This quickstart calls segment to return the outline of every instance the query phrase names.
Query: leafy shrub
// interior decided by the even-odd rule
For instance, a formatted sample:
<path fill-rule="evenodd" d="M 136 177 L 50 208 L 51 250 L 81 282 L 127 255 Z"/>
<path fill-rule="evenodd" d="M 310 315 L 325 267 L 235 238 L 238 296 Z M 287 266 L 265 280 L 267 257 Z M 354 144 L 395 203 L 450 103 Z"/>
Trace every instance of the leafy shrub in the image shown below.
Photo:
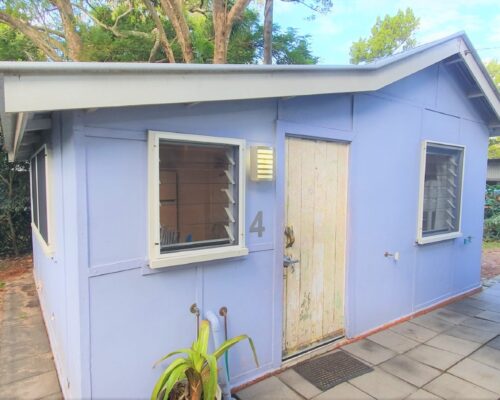
<path fill-rule="evenodd" d="M 487 185 L 486 191 L 485 208 L 484 234 L 483 236 L 485 241 L 495 241 L 500 240 L 500 185 Z"/>

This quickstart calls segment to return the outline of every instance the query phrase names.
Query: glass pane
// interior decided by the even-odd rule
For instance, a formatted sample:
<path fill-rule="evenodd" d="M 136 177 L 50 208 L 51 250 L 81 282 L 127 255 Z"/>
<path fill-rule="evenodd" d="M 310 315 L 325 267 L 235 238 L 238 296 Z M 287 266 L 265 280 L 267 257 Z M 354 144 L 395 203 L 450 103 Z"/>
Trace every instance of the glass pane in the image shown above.
<path fill-rule="evenodd" d="M 233 146 L 175 142 L 163 140 L 160 144 L 159 154 L 160 158 L 159 170 L 160 182 L 159 190 L 160 210 L 160 237 L 161 253 L 183 250 L 190 248 L 210 247 L 235 244 L 237 237 L 237 184 L 235 175 L 237 160 L 237 148 Z"/>
<path fill-rule="evenodd" d="M 36 158 L 37 168 L 38 197 L 39 211 L 39 223 L 38 227 L 41 235 L 48 245 L 48 236 L 47 213 L 47 204 L 46 181 L 45 154 L 45 150 L 38 153 Z"/>
<path fill-rule="evenodd" d="M 30 163 L 31 175 L 31 186 L 32 206 L 33 210 L 32 208 L 33 223 L 38 227 L 38 213 L 37 190 L 37 185 L 36 162 L 36 157 L 32 158 Z"/>
<path fill-rule="evenodd" d="M 441 145 L 429 145 L 427 146 L 424 191 L 423 220 L 423 236 L 429 236 L 458 231 L 459 226 L 462 164 L 463 160 L 463 150 L 459 148 Z"/>

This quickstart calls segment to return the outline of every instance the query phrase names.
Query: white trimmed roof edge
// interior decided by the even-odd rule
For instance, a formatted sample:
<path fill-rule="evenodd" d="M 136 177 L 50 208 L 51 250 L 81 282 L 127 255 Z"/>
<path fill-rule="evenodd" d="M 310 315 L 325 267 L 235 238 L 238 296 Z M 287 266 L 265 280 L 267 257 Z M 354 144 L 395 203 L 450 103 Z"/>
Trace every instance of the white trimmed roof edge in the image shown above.
<path fill-rule="evenodd" d="M 226 65 L 126 63 L 34 62 L 0 62 L 0 118 L 5 139 L 4 146 L 13 158 L 22 142 L 23 133 L 34 114 L 59 110 L 183 103 L 285 97 L 307 95 L 374 91 L 450 57 L 458 55 L 457 60 L 464 63 L 477 85 L 479 95 L 485 99 L 495 119 L 489 122 L 491 135 L 499 134 L 500 106 L 499 92 L 467 36 L 463 31 L 447 37 L 365 65 L 332 66 L 322 65 Z"/>

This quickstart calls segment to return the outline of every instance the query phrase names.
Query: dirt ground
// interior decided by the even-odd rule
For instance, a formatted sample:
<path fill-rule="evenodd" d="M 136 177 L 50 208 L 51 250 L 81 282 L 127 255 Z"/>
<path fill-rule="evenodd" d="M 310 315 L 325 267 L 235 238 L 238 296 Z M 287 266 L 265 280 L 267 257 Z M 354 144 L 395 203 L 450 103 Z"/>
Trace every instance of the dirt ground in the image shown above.
<path fill-rule="evenodd" d="M 481 277 L 488 279 L 498 275 L 500 275 L 500 248 L 493 248 L 489 249 L 483 249 L 482 260 Z"/>
<path fill-rule="evenodd" d="M 32 267 L 32 258 L 31 254 L 18 257 L 6 258 L 0 259 L 0 315 L 3 309 L 2 302 L 3 294 L 3 290 L 7 282 L 11 281 L 22 275 L 27 273 L 31 273 Z"/>

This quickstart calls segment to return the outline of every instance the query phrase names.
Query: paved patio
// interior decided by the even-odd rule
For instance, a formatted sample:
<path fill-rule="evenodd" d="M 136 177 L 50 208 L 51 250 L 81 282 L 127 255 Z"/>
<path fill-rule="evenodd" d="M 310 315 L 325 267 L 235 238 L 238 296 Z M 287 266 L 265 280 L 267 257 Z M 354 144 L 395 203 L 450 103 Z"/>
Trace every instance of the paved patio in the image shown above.
<path fill-rule="evenodd" d="M 62 399 L 62 397 L 50 347 L 40 309 L 31 270 L 30 270 L 5 283 L 0 304 L 0 399 L 38 399 L 51 400 Z"/>
<path fill-rule="evenodd" d="M 341 351 L 345 351 L 374 368 L 371 372 L 341 384 L 325 392 L 318 389 L 291 369 L 264 380 L 237 393 L 242 400 L 301 400 L 305 399 L 324 400 L 374 399 L 500 399 L 500 276 L 480 293 L 372 335 L 367 338 L 343 347 Z"/>
<path fill-rule="evenodd" d="M 341 351 L 346 351 L 365 363 L 374 367 L 374 371 L 337 386 L 325 392 L 319 390 L 291 369 L 246 388 L 238 393 L 242 400 L 258 399 L 267 400 L 295 400 L 312 399 L 316 400 L 373 399 L 500 399 L 500 277 L 496 277 L 483 292 L 370 336 L 370 337 L 343 347 Z M 6 283 L 0 314 L 0 399 L 62 399 L 48 340 L 40 311 L 32 276 L 30 271 Z"/>

